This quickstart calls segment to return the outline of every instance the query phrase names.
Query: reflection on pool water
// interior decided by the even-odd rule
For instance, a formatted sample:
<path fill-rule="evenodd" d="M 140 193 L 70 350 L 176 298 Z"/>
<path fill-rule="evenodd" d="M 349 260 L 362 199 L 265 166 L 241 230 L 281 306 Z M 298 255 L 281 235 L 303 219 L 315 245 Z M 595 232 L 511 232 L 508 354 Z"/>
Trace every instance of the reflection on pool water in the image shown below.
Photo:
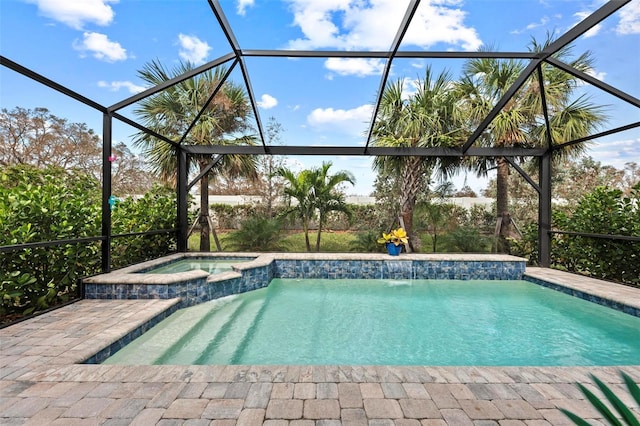
<path fill-rule="evenodd" d="M 203 270 L 211 274 L 232 270 L 232 265 L 253 260 L 253 258 L 240 258 L 228 259 L 206 258 L 187 258 L 173 262 L 165 264 L 143 272 L 145 273 L 162 274 L 184 272 L 194 270 Z"/>
<path fill-rule="evenodd" d="M 640 318 L 629 315 L 524 281 L 385 280 L 275 279 L 266 288 L 224 298 L 178 311 L 106 361 L 111 364 L 345 364 L 370 365 L 529 365 L 533 366 L 592 365 L 640 365 Z"/>

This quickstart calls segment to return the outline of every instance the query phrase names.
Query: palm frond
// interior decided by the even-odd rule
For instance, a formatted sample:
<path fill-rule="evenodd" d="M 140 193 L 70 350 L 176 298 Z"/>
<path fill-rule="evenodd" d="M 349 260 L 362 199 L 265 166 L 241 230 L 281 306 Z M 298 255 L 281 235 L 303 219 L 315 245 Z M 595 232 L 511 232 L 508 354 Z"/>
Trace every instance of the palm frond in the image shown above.
<path fill-rule="evenodd" d="M 609 423 L 614 426 L 623 426 L 623 424 L 631 426 L 640 426 L 640 422 L 631 411 L 610 388 L 594 375 L 592 373 L 591 378 L 603 394 L 607 401 L 616 411 L 618 415 L 614 414 L 608 406 L 597 396 L 582 384 L 576 384 L 587 399 L 593 406 L 603 417 Z M 623 372 L 620 372 L 621 376 L 634 400 L 640 405 L 640 389 L 630 376 Z M 561 411 L 571 419 L 576 424 L 581 426 L 590 424 L 579 416 L 569 410 L 561 409 Z M 621 420 L 625 421 L 622 424 Z"/>

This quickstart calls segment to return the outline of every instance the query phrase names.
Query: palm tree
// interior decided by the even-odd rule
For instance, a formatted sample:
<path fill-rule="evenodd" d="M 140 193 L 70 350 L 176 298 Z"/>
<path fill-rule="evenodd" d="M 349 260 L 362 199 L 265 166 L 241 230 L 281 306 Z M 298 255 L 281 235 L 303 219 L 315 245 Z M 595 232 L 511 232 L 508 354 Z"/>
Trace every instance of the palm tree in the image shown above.
<path fill-rule="evenodd" d="M 248 97 L 243 88 L 231 82 L 224 82 L 221 88 L 207 105 L 204 105 L 227 72 L 223 67 L 217 67 L 174 85 L 157 94 L 142 100 L 134 112 L 141 117 L 147 127 L 175 141 L 180 141 L 186 135 L 184 143 L 197 145 L 216 144 L 220 145 L 255 144 L 254 136 L 236 136 L 249 129 L 248 119 L 253 115 Z M 200 209 L 199 222 L 201 230 L 200 251 L 210 251 L 209 234 L 215 230 L 210 229 L 208 194 L 209 178 L 221 174 L 229 177 L 240 176 L 256 177 L 255 156 L 225 155 L 211 171 L 203 176 L 200 182 Z M 146 133 L 142 132 L 137 134 L 134 142 L 150 160 L 154 172 L 166 181 L 174 182 L 176 168 L 175 149 L 170 145 Z M 191 71 L 194 65 L 187 63 L 181 63 L 170 72 L 159 62 L 153 61 L 146 64 L 138 73 L 140 78 L 151 85 L 155 86 Z M 208 156 L 198 157 L 192 166 L 197 165 L 200 172 L 204 171 L 211 161 Z M 202 108 L 206 108 L 191 130 L 186 134 Z M 215 237 L 217 249 L 221 250 L 219 242 Z"/>
<path fill-rule="evenodd" d="M 319 216 L 316 243 L 316 251 L 320 251 L 321 232 L 326 222 L 328 214 L 333 211 L 345 213 L 350 217 L 351 213 L 345 201 L 344 194 L 337 189 L 339 185 L 346 182 L 353 184 L 355 183 L 355 179 L 351 173 L 347 171 L 341 171 L 331 175 L 328 172 L 333 163 L 329 162 L 323 162 L 321 167 L 313 170 L 312 176 L 314 181 L 312 199 Z"/>
<path fill-rule="evenodd" d="M 550 128 L 553 144 L 560 143 L 586 136 L 598 127 L 605 119 L 601 108 L 594 105 L 582 95 L 574 100 L 573 94 L 579 83 L 577 78 L 544 62 L 541 66 L 544 80 L 542 88 L 536 76 L 530 77 L 495 118 L 478 141 L 486 146 L 503 147 L 526 147 L 543 146 L 547 141 L 542 102 L 540 94 L 543 89 L 550 120 Z M 525 64 L 517 60 L 503 60 L 492 58 L 476 58 L 468 61 L 463 68 L 463 77 L 457 85 L 457 90 L 463 100 L 463 107 L 470 126 L 477 126 L 512 85 L 525 68 Z M 499 251 L 508 251 L 507 239 L 511 234 L 509 206 L 509 163 L 505 157 L 476 159 L 472 166 L 479 175 L 485 175 L 489 169 L 496 167 L 496 191 L 497 217 L 501 222 Z M 592 70 L 592 59 L 589 51 L 572 60 L 572 46 L 568 45 L 553 56 L 583 72 Z M 554 160 L 581 154 L 587 146 L 583 144 L 576 144 L 559 151 Z M 540 52 L 553 42 L 550 35 L 542 46 L 533 39 L 530 51 Z"/>
<path fill-rule="evenodd" d="M 313 181 L 310 170 L 304 170 L 297 174 L 285 167 L 281 167 L 274 174 L 285 179 L 285 185 L 283 190 L 285 201 L 289 207 L 284 214 L 286 216 L 292 216 L 301 220 L 305 237 L 305 242 L 307 251 L 311 251 L 309 236 L 309 225 L 315 214 L 315 210 L 310 197 Z M 296 204 L 291 204 L 294 199 Z"/>
<path fill-rule="evenodd" d="M 306 250 L 311 252 L 311 245 L 309 235 L 309 227 L 312 220 L 318 215 L 319 222 L 316 240 L 316 251 L 320 251 L 320 246 L 322 227 L 326 222 L 328 213 L 332 211 L 338 211 L 350 214 L 343 195 L 337 188 L 343 182 L 355 183 L 355 178 L 348 172 L 342 171 L 330 176 L 328 172 L 333 163 L 324 161 L 321 167 L 304 170 L 296 174 L 286 167 L 280 167 L 275 174 L 285 179 L 284 196 L 289 208 L 285 213 L 301 220 L 305 237 Z M 292 200 L 297 200 L 294 206 Z"/>
<path fill-rule="evenodd" d="M 415 84 L 416 92 L 407 98 L 404 93 L 404 79 L 389 83 L 385 88 L 381 98 L 380 107 L 372 133 L 372 145 L 380 147 L 447 147 L 461 145 L 463 128 L 450 73 L 445 71 L 435 77 L 430 67 L 426 68 L 424 79 L 418 79 Z M 436 166 L 445 173 L 449 164 L 443 160 L 438 160 L 432 157 L 402 156 L 400 157 L 376 157 L 373 162 L 375 171 L 388 173 L 395 172 L 401 181 L 398 197 L 400 212 L 405 229 L 410 236 L 410 246 L 414 249 L 417 238 L 413 233 L 413 215 L 418 194 L 427 190 L 431 174 Z"/>

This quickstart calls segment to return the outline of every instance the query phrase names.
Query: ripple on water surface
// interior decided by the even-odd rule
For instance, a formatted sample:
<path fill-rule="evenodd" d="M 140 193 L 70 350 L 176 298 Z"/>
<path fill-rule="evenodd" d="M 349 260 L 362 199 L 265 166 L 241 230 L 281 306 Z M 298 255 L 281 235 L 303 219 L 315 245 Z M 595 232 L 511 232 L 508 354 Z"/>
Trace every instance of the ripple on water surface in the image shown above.
<path fill-rule="evenodd" d="M 110 363 L 216 364 L 338 364 L 371 365 L 630 365 L 640 364 L 640 318 L 635 317 L 524 281 L 384 280 L 312 280 L 274 279 L 267 288 L 227 298 L 180 311 L 109 359 Z"/>

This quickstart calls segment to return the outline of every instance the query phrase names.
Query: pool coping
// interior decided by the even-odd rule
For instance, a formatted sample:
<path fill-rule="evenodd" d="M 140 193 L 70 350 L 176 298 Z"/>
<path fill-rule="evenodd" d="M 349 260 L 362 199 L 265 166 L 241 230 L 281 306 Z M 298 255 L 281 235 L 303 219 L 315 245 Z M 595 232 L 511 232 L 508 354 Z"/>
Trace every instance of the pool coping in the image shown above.
<path fill-rule="evenodd" d="M 523 277 L 524 280 L 540 285 L 595 303 L 626 313 L 633 316 L 640 317 L 640 297 L 638 297 L 640 289 L 616 283 L 603 281 L 593 278 L 547 268 L 533 267 L 527 267 Z"/>

